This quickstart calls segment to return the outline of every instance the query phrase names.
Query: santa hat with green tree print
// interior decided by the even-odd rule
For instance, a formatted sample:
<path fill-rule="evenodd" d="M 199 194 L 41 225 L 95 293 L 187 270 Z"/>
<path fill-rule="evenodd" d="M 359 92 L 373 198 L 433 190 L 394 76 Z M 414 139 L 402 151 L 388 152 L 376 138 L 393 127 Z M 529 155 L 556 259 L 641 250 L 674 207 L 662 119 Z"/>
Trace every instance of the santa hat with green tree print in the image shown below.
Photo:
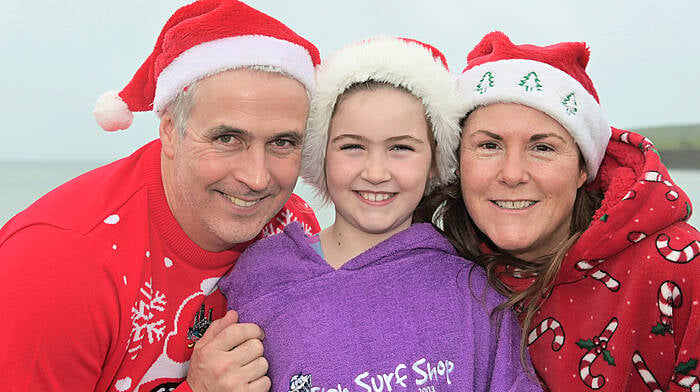
<path fill-rule="evenodd" d="M 518 103 L 541 111 L 556 120 L 572 135 L 584 158 L 589 182 L 595 178 L 605 153 L 611 134 L 611 129 L 600 107 L 598 95 L 585 69 L 589 61 L 590 51 L 584 42 L 564 42 L 546 46 L 514 45 L 504 33 L 496 31 L 486 35 L 467 56 L 467 66 L 457 80 L 467 102 L 467 113 L 477 107 L 495 103 Z"/>
<path fill-rule="evenodd" d="M 108 91 L 99 98 L 93 111 L 97 121 L 104 130 L 113 131 L 128 128 L 133 120 L 133 111 L 154 111 L 159 117 L 178 94 L 190 84 L 217 73 L 232 69 L 255 66 L 270 66 L 281 70 L 303 84 L 308 91 L 314 86 L 314 67 L 320 63 L 319 53 L 315 46 L 279 21 L 237 0 L 199 0 L 177 10 L 165 24 L 152 52 L 130 81 L 120 92 Z"/>

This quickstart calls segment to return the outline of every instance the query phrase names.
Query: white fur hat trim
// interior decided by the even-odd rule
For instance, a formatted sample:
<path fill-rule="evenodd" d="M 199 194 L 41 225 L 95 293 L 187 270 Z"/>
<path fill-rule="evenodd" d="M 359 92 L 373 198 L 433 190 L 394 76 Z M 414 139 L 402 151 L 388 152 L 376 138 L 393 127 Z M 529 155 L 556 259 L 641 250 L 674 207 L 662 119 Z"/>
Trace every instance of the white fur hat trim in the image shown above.
<path fill-rule="evenodd" d="M 301 176 L 308 183 L 314 186 L 325 201 L 329 200 L 325 177 L 325 159 L 331 118 L 338 96 L 354 84 L 369 81 L 384 82 L 405 88 L 423 102 L 426 115 L 432 124 L 434 138 L 437 144 L 435 161 L 437 165 L 438 175 L 429 182 L 427 192 L 437 185 L 445 184 L 456 178 L 457 160 L 457 150 L 460 140 L 459 119 L 467 112 L 454 78 L 439 60 L 434 59 L 430 50 L 420 44 L 396 38 L 376 37 L 352 44 L 338 51 L 321 63 L 317 70 L 317 87 L 313 93 L 302 162 Z"/>
<path fill-rule="evenodd" d="M 484 63 L 466 71 L 457 78 L 467 103 L 467 111 L 493 103 L 517 103 L 540 110 L 559 122 L 573 137 L 585 160 L 589 182 L 593 180 L 603 159 L 611 134 L 611 129 L 597 101 L 577 80 L 561 70 L 543 62 L 521 59 L 510 59 Z"/>

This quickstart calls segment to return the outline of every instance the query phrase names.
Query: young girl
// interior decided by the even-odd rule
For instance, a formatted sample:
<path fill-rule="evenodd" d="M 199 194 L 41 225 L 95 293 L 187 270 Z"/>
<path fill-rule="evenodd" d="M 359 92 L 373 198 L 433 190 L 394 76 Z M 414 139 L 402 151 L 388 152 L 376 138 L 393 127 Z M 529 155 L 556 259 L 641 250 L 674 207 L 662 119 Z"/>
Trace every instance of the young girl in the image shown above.
<path fill-rule="evenodd" d="M 336 206 L 336 222 L 316 236 L 308 237 L 300 225 L 291 223 L 281 234 L 259 241 L 242 255 L 232 273 L 219 282 L 220 289 L 227 295 L 229 308 L 239 311 L 241 321 L 258 323 L 265 331 L 264 347 L 274 391 L 477 391 L 541 390 L 520 366 L 518 347 L 520 331 L 510 311 L 490 315 L 493 308 L 505 300 L 487 285 L 484 272 L 458 256 L 450 244 L 429 224 L 412 224 L 413 212 L 425 194 L 437 185 L 444 184 L 455 177 L 461 101 L 441 52 L 413 39 L 375 38 L 346 47 L 327 60 L 319 69 L 317 90 L 313 98 L 301 175 Z"/>

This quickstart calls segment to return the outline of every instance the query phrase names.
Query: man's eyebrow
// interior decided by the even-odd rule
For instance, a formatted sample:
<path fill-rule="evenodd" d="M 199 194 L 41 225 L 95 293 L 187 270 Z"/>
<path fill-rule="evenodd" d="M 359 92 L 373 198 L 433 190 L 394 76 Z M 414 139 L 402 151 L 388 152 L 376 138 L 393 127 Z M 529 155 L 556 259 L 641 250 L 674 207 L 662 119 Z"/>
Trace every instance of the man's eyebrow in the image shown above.
<path fill-rule="evenodd" d="M 224 135 L 229 135 L 233 134 L 241 136 L 246 136 L 250 133 L 242 129 L 226 125 L 219 125 L 214 127 L 207 130 L 207 134 L 211 137 L 215 138 Z"/>
<path fill-rule="evenodd" d="M 227 125 L 219 125 L 207 130 L 207 133 L 210 138 L 217 138 L 224 135 L 234 135 L 244 139 L 254 139 L 256 135 L 252 132 L 242 129 Z M 288 139 L 299 144 L 304 141 L 304 131 L 290 130 L 288 131 L 283 131 L 275 133 L 269 138 L 270 140 L 283 139 Z"/>

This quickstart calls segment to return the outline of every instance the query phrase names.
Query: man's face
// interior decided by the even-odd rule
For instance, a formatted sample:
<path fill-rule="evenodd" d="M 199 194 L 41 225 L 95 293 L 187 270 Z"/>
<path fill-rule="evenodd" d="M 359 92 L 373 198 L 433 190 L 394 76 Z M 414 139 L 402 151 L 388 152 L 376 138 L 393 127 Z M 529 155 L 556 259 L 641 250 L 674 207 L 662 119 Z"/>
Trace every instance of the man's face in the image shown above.
<path fill-rule="evenodd" d="M 239 69 L 221 73 L 201 80 L 194 92 L 193 102 L 183 137 L 175 128 L 170 112 L 163 115 L 160 129 L 163 146 L 163 182 L 168 203 L 176 219 L 187 235 L 199 246 L 210 251 L 220 251 L 255 237 L 266 223 L 278 212 L 291 195 L 299 173 L 302 146 L 308 109 L 308 99 L 304 86 L 294 79 L 278 74 L 247 69 Z"/>

